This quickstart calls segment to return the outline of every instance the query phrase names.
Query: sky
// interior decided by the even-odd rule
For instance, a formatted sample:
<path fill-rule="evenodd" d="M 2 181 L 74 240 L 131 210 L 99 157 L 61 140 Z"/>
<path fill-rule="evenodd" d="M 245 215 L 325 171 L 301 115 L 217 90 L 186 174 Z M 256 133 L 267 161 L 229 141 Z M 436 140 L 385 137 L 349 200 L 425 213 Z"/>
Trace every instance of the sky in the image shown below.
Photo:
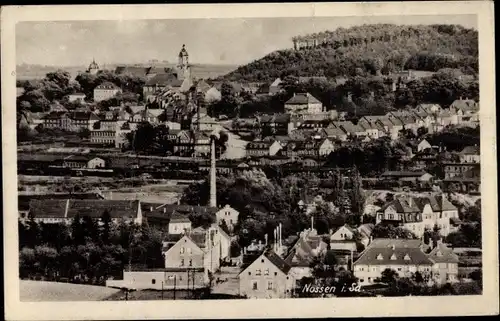
<path fill-rule="evenodd" d="M 78 66 L 87 65 L 94 58 L 100 65 L 126 63 L 145 63 L 152 59 L 163 61 L 175 62 L 180 49 L 184 43 L 190 55 L 190 62 L 196 64 L 209 64 L 236 65 L 245 64 L 260 58 L 273 51 L 292 47 L 291 39 L 293 36 L 366 24 L 385 23 L 412 25 L 421 24 L 459 24 L 465 27 L 477 29 L 476 15 L 429 15 L 427 16 L 384 16 L 272 18 L 194 19 L 87 21 L 30 22 L 21 22 L 16 25 L 16 54 L 17 64 L 36 64 L 52 66 Z"/>

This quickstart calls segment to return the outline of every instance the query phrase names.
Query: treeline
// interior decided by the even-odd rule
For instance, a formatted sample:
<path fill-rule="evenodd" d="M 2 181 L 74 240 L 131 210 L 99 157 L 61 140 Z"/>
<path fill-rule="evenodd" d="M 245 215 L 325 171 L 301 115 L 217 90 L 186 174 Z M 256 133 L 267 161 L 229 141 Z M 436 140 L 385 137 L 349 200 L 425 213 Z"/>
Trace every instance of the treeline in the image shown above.
<path fill-rule="evenodd" d="M 70 225 L 37 223 L 32 219 L 26 222 L 19 222 L 19 268 L 21 278 L 39 278 L 51 280 L 64 280 L 71 282 L 103 285 L 109 277 L 120 278 L 125 267 L 129 264 L 139 264 L 150 268 L 163 267 L 164 261 L 162 250 L 162 237 L 161 232 L 153 228 L 125 223 L 116 224 L 112 222 L 108 212 L 103 212 L 99 223 L 87 216 L 82 217 L 76 216 Z"/>
<path fill-rule="evenodd" d="M 145 83 L 145 78 L 128 75 L 117 75 L 109 71 L 104 71 L 95 75 L 85 73 L 79 74 L 73 81 L 71 76 L 68 72 L 61 70 L 49 73 L 41 80 L 32 80 L 18 81 L 16 84 L 24 89 L 22 95 L 17 98 L 17 111 L 25 110 L 33 112 L 46 112 L 54 105 L 60 105 L 70 110 L 75 109 L 81 106 L 81 102 L 69 102 L 66 97 L 70 94 L 80 92 L 86 95 L 85 100 L 92 101 L 94 88 L 105 82 L 110 82 L 119 87 L 123 92 L 116 97 L 106 101 L 99 102 L 96 106 L 106 109 L 112 106 L 118 106 L 121 102 L 134 104 L 139 102 L 142 98 L 142 88 Z"/>
<path fill-rule="evenodd" d="M 458 25 L 404 26 L 386 24 L 357 26 L 349 28 L 339 28 L 334 31 L 327 31 L 317 34 L 293 38 L 298 44 L 298 51 L 293 49 L 276 51 L 260 59 L 240 67 L 226 76 L 229 80 L 271 81 L 284 73 L 299 76 L 323 76 L 330 77 L 355 75 L 360 71 L 366 74 L 389 73 L 405 69 L 413 69 L 435 71 L 444 68 L 458 68 L 469 74 L 478 73 L 478 34 L 476 30 L 468 29 Z"/>
<path fill-rule="evenodd" d="M 298 92 L 308 92 L 321 101 L 328 110 L 334 109 L 340 112 L 347 112 L 349 117 L 361 117 L 365 115 L 383 115 L 391 110 L 415 107 L 422 103 L 434 103 L 446 108 L 456 100 L 464 97 L 478 101 L 479 97 L 479 85 L 477 81 L 470 82 L 462 80 L 446 69 L 429 77 L 410 81 L 406 86 L 393 91 L 392 83 L 380 76 L 372 76 L 364 77 L 358 76 L 349 78 L 344 84 L 338 84 L 333 81 L 312 79 L 307 82 L 299 82 L 296 76 L 285 76 L 280 86 L 284 90 L 273 96 L 256 97 L 244 100 L 239 104 L 230 105 L 226 104 L 225 110 L 235 111 L 241 118 L 251 117 L 259 113 L 283 113 L 285 102 Z"/>

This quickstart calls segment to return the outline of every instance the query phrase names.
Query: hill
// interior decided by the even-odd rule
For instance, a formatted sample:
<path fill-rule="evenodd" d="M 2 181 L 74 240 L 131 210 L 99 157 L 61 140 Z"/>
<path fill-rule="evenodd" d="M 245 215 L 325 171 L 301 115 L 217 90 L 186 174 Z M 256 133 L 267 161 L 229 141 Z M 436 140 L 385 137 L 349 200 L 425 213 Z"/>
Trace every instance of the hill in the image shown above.
<path fill-rule="evenodd" d="M 31 80 L 44 78 L 47 73 L 56 71 L 60 69 L 68 71 L 73 79 L 82 71 L 86 70 L 87 66 L 82 65 L 80 66 L 70 66 L 64 67 L 25 64 L 16 66 L 17 80 Z M 216 78 L 234 70 L 237 66 L 229 65 L 201 64 L 193 64 L 192 71 L 193 76 L 197 78 Z M 103 66 L 103 69 L 114 70 L 118 65 L 122 66 L 128 64 L 111 64 L 109 65 Z M 163 63 L 154 63 L 155 66 L 162 67 L 173 67 L 175 64 Z M 139 66 L 149 66 L 152 64 L 139 64 Z"/>
<path fill-rule="evenodd" d="M 468 74 L 478 73 L 478 34 L 476 30 L 468 29 L 458 25 L 427 25 L 405 26 L 386 24 L 377 24 L 352 27 L 347 29 L 339 28 L 334 31 L 325 31 L 320 33 L 294 37 L 291 42 L 293 48 L 273 52 L 262 58 L 240 67 L 223 77 L 228 80 L 269 81 L 284 75 L 307 76 L 322 76 L 331 77 L 381 73 L 385 74 L 406 69 L 434 71 L 444 68 L 458 68 Z"/>

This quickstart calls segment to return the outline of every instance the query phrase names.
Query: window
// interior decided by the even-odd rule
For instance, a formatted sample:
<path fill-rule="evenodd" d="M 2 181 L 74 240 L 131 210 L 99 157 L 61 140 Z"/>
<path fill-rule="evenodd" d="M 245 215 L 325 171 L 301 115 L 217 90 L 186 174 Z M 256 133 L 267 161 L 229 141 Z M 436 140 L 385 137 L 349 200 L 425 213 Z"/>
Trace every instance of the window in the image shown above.
<path fill-rule="evenodd" d="M 264 271 L 264 275 L 269 275 L 269 269 L 267 269 Z"/>
<path fill-rule="evenodd" d="M 189 259 L 189 266 L 192 266 L 192 259 Z"/>
<path fill-rule="evenodd" d="M 270 290 L 274 289 L 273 288 L 273 285 L 272 281 L 268 281 L 267 285 L 267 289 Z"/>
<path fill-rule="evenodd" d="M 191 254 L 192 253 L 192 249 L 190 248 L 188 248 L 187 251 L 188 254 Z"/>
<path fill-rule="evenodd" d="M 259 275 L 257 276 L 261 275 L 261 270 L 259 269 L 256 270 L 256 275 Z"/>
<path fill-rule="evenodd" d="M 253 290 L 257 290 L 258 289 L 258 285 L 257 281 L 252 281 L 252 288 Z"/>
<path fill-rule="evenodd" d="M 154 279 L 152 279 L 151 283 L 154 284 L 156 283 L 156 280 Z"/>
<path fill-rule="evenodd" d="M 393 254 L 390 259 L 392 260 L 396 260 L 397 259 L 395 254 Z"/>
<path fill-rule="evenodd" d="M 277 272 L 274 272 L 274 275 L 277 276 Z"/>
<path fill-rule="evenodd" d="M 184 254 L 185 252 L 185 248 L 183 247 L 181 247 L 180 252 L 180 254 Z"/>
<path fill-rule="evenodd" d="M 261 263 L 264 263 L 264 259 L 263 260 L 262 258 Z"/>
<path fill-rule="evenodd" d="M 248 275 L 251 275 L 251 272 L 249 270 Z"/>
<path fill-rule="evenodd" d="M 184 266 L 184 259 L 181 259 L 180 265 L 183 266 Z"/>

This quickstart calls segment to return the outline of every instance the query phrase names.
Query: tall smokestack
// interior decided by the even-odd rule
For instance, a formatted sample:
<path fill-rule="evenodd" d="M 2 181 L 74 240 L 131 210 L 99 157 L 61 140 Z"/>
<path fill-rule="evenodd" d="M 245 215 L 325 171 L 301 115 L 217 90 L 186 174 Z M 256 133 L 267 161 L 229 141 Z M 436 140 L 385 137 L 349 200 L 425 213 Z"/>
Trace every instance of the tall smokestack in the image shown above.
<path fill-rule="evenodd" d="M 282 245 L 282 223 L 279 223 L 279 246 L 281 249 Z"/>
<path fill-rule="evenodd" d="M 314 228 L 314 217 L 315 216 L 311 215 L 311 230 L 315 229 Z"/>
<path fill-rule="evenodd" d="M 211 139 L 211 153 L 210 151 L 211 157 L 210 178 L 210 204 L 208 204 L 212 207 L 217 207 L 216 196 L 216 168 L 215 147 L 215 137 L 211 135 L 210 141 Z"/>
<path fill-rule="evenodd" d="M 273 247 L 273 249 L 276 253 L 277 243 L 277 229 L 275 228 L 273 232 L 274 232 Z"/>

